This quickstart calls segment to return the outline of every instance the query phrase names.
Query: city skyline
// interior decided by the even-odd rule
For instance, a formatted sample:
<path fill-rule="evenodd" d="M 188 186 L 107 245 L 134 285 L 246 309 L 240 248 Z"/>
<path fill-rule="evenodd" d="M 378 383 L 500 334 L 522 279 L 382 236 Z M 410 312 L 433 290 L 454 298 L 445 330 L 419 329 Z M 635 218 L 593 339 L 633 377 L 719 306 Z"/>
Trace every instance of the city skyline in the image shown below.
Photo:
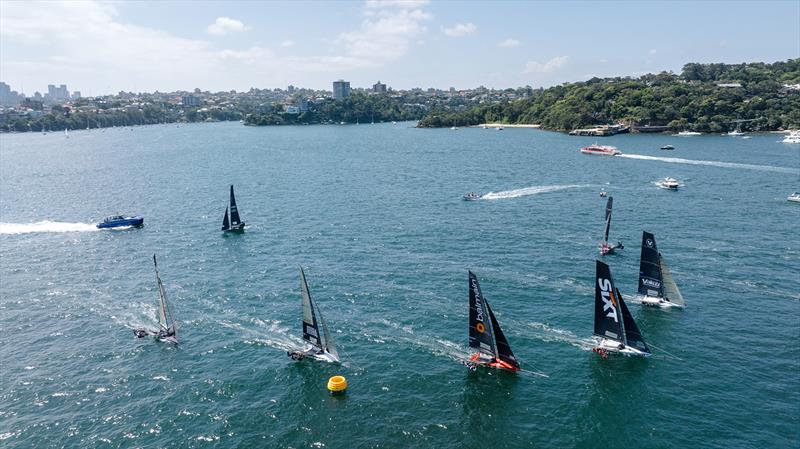
<path fill-rule="evenodd" d="M 206 90 L 221 91 L 296 86 L 329 91 L 333 80 L 346 79 L 355 87 L 369 89 L 378 79 L 395 89 L 422 87 L 469 89 L 482 85 L 492 88 L 525 86 L 543 87 L 600 76 L 637 76 L 648 72 L 677 71 L 687 62 L 772 62 L 800 56 L 800 3 L 788 1 L 722 4 L 717 2 L 673 3 L 526 3 L 496 2 L 492 4 L 370 0 L 365 2 L 295 3 L 204 2 L 187 8 L 185 3 L 68 2 L 38 3 L 0 1 L 0 79 L 30 97 L 34 91 L 45 92 L 48 84 L 65 84 L 89 96 L 111 94 L 121 91 L 137 92 Z M 741 17 L 747 17 L 747 27 L 740 27 Z"/>

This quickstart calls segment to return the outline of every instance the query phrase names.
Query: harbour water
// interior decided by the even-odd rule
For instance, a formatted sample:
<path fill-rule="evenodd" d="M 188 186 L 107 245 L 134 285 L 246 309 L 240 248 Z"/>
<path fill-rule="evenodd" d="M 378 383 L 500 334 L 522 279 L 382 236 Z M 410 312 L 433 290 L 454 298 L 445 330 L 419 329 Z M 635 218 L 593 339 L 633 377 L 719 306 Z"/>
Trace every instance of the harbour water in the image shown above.
<path fill-rule="evenodd" d="M 771 134 L 744 139 L 718 136 L 619 135 L 601 140 L 622 150 L 625 157 L 586 156 L 577 150 L 595 140 L 530 129 L 415 129 L 409 124 L 251 128 L 232 123 L 114 129 L 0 136 L 0 446 L 7 448 L 105 447 L 448 448 L 522 447 L 633 448 L 797 448 L 800 438 L 800 206 L 785 199 L 800 186 L 800 149 Z M 630 308 L 655 355 L 647 360 L 616 357 L 603 360 L 591 352 L 594 268 L 605 203 L 601 188 L 615 197 L 611 239 L 626 244 L 619 254 L 605 257 L 625 298 L 636 292 L 641 230 L 653 231 L 688 304 L 685 310 Z M 472 372 L 459 363 L 467 355 L 467 269 L 473 270 L 523 368 L 547 373 L 548 378 L 483 370 Z M 285 352 L 302 346 L 298 265 L 304 266 L 311 290 L 337 341 L 344 365 L 291 361 Z M 154 252 L 179 326 L 179 346 L 134 338 L 131 328 L 155 325 L 157 291 L 151 259 Z M 247 232 L 223 237 L 219 229 L 232 183 Z M 99 231 L 92 224 L 118 212 L 144 215 L 143 229 Z M 329 396 L 324 385 L 334 374 L 345 375 L 351 388 L 343 399 Z M 678 192 L 660 189 L 653 183 L 668 175 L 684 184 Z M 479 202 L 460 200 L 470 190 L 485 195 Z"/>

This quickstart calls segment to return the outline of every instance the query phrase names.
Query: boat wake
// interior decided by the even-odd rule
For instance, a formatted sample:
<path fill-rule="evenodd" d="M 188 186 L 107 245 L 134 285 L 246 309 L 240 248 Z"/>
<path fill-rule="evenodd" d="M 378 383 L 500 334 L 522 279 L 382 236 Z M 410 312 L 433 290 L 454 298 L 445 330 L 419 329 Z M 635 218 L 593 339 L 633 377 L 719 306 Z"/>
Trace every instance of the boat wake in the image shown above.
<path fill-rule="evenodd" d="M 661 157 L 633 154 L 625 154 L 617 155 L 617 157 L 673 163 L 681 164 L 713 166 L 725 168 L 747 169 L 752 170 L 765 171 L 795 174 L 800 174 L 800 170 L 792 168 L 784 167 L 726 162 L 717 161 L 697 160 L 669 157 Z"/>
<path fill-rule="evenodd" d="M 510 199 L 514 198 L 558 191 L 567 189 L 582 188 L 590 187 L 590 185 L 551 185 L 549 186 L 533 186 L 519 189 L 497 192 L 490 192 L 480 197 L 480 199 L 485 200 Z"/>
<path fill-rule="evenodd" d="M 245 338 L 244 342 L 248 344 L 264 345 L 284 351 L 294 351 L 304 347 L 308 344 L 301 339 L 291 336 L 289 328 L 282 326 L 280 321 L 274 320 L 270 320 L 266 322 L 259 319 L 250 320 L 257 328 L 247 327 L 239 323 L 223 320 L 219 321 L 220 325 L 240 332 Z"/>
<path fill-rule="evenodd" d="M 0 234 L 16 234 L 39 233 L 54 233 L 77 232 L 87 232 L 100 230 L 94 224 L 80 223 L 54 222 L 52 221 L 42 221 L 34 223 L 4 223 L 0 222 Z"/>
<path fill-rule="evenodd" d="M 581 338 L 569 331 L 552 327 L 546 324 L 537 322 L 531 322 L 525 324 L 536 331 L 531 336 L 545 342 L 563 342 L 579 348 L 583 350 L 590 351 L 595 345 L 591 339 Z"/>

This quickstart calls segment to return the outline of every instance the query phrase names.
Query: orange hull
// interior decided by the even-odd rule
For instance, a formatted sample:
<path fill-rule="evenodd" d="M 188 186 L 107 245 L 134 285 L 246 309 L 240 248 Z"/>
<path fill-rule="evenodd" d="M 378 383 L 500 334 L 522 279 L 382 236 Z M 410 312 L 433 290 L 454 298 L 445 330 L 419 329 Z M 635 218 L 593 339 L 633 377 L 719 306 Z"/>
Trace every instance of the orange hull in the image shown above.
<path fill-rule="evenodd" d="M 520 371 L 520 368 L 507 363 L 503 361 L 498 359 L 488 362 L 484 362 L 480 361 L 480 353 L 476 353 L 471 357 L 471 361 L 477 363 L 481 365 L 490 367 L 498 369 L 501 369 L 513 372 Z"/>

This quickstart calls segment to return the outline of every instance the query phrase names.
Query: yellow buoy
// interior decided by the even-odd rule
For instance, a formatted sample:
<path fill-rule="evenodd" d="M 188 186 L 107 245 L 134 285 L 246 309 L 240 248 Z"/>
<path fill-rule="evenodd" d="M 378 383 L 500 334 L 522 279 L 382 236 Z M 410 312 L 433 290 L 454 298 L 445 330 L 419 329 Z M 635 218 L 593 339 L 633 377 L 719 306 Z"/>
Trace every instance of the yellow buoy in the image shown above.
<path fill-rule="evenodd" d="M 347 380 L 342 376 L 337 375 L 330 378 L 328 382 L 327 387 L 331 394 L 344 394 L 347 388 Z"/>

